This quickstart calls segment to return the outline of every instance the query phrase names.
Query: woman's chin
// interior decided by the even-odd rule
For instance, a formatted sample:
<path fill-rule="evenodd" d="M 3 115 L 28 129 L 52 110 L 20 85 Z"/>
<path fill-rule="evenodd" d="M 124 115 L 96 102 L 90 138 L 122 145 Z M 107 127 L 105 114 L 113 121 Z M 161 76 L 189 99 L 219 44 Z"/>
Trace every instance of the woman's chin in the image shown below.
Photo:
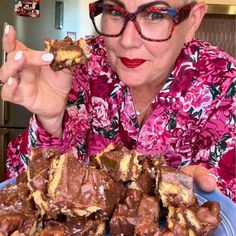
<path fill-rule="evenodd" d="M 138 87 L 143 85 L 146 84 L 145 76 L 143 75 L 139 72 L 140 73 L 130 72 L 118 72 L 119 78 L 124 84 L 130 87 Z"/>

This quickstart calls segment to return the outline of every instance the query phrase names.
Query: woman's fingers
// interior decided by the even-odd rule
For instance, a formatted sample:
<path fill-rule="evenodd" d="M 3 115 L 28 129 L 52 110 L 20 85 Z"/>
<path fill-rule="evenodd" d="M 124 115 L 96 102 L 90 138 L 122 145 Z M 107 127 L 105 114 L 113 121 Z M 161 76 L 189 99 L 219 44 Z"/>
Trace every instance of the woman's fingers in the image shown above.
<path fill-rule="evenodd" d="M 9 78 L 10 77 L 17 77 L 18 73 L 24 65 L 25 63 L 25 59 L 24 55 L 22 51 L 17 51 L 19 52 L 11 53 L 13 58 L 6 63 L 2 65 L 2 66 L 0 69 L 0 79 L 3 83 L 7 83 L 7 81 Z"/>
<path fill-rule="evenodd" d="M 25 45 L 20 42 L 16 40 L 16 30 L 15 32 L 14 27 L 8 24 L 5 27 L 3 36 L 2 41 L 2 46 L 4 51 L 8 53 L 17 50 L 28 50 L 28 49 Z"/>
<path fill-rule="evenodd" d="M 19 80 L 13 77 L 9 77 L 9 78 L 5 84 L 3 86 L 2 91 L 2 95 L 1 95 L 3 100 L 9 101 L 13 101 L 14 99 L 14 95 L 17 88 L 19 84 Z"/>
<path fill-rule="evenodd" d="M 8 53 L 15 50 L 16 46 L 16 33 L 13 27 L 7 24 L 5 27 L 3 36 L 2 41 L 2 46 L 4 51 Z"/>
<path fill-rule="evenodd" d="M 30 50 L 28 51 L 24 51 L 10 52 L 8 56 L 8 61 L 1 66 L 0 71 L 0 81 L 4 83 L 1 90 L 1 98 L 4 100 L 16 103 L 20 103 L 19 98 L 16 94 L 19 83 L 24 83 L 26 78 L 31 80 L 36 78 L 35 76 L 29 77 L 21 76 L 29 71 L 31 72 L 38 70 L 39 67 L 50 64 L 53 59 L 53 55 L 49 53 L 42 51 L 36 51 Z"/>
<path fill-rule="evenodd" d="M 192 165 L 190 166 L 182 167 L 181 170 L 193 177 L 194 180 L 199 186 L 203 191 L 210 192 L 216 189 L 217 187 L 217 179 L 214 175 L 209 172 L 209 170 L 204 167 L 196 165 Z"/>
<path fill-rule="evenodd" d="M 7 63 L 3 64 L 0 70 L 0 80 L 5 84 L 9 77 L 17 77 L 18 73 L 24 70 L 25 68 L 35 66 L 42 66 L 50 64 L 53 59 L 53 55 L 49 53 L 42 51 L 36 51 L 31 50 L 27 51 L 21 51 L 13 52 L 9 53 Z"/>
<path fill-rule="evenodd" d="M 41 51 L 29 50 L 25 51 L 20 50 L 12 53 L 9 53 L 8 57 L 9 61 L 13 62 L 17 62 L 22 61 L 25 57 L 25 66 L 40 66 L 49 65 L 53 59 L 54 58 L 53 54 L 43 51 Z"/>

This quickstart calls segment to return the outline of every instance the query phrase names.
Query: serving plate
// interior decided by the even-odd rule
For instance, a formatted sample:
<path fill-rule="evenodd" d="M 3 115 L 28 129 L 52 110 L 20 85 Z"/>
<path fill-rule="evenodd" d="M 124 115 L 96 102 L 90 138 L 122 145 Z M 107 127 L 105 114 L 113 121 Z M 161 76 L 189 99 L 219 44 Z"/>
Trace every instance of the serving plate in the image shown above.
<path fill-rule="evenodd" d="M 2 189 L 5 185 L 10 184 L 15 184 L 16 183 L 16 179 L 14 178 L 10 179 L 9 179 L 1 183 L 0 184 L 0 189 Z"/>
<path fill-rule="evenodd" d="M 204 192 L 196 186 L 195 189 L 195 193 L 198 200 L 200 204 L 202 204 L 207 201 L 217 201 L 220 203 L 221 209 L 220 216 L 221 214 L 221 221 L 217 228 L 213 234 L 212 236 L 235 236 L 236 234 L 236 221 L 235 223 L 236 215 L 236 204 L 220 192 L 216 191 L 209 193 Z M 16 183 L 14 178 L 8 180 L 1 183 L 0 184 L 0 189 L 4 187 L 4 186 L 8 184 L 12 184 Z M 109 234 L 105 235 L 109 236 Z"/>

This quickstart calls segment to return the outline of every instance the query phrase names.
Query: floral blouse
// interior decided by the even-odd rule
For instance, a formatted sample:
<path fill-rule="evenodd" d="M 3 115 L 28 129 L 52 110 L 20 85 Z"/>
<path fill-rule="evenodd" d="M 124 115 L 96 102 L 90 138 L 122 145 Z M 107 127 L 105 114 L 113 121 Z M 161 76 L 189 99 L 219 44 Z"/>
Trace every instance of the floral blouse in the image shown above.
<path fill-rule="evenodd" d="M 160 92 L 156 96 L 152 103 L 153 112 L 146 122 L 140 127 L 138 123 L 130 89 L 120 81 L 118 75 L 113 71 L 107 58 L 103 40 L 100 36 L 87 41 L 91 46 L 91 56 L 88 64 L 75 68 L 73 72 L 74 80 L 68 100 L 68 104 L 64 118 L 63 135 L 61 139 L 54 137 L 45 131 L 34 114 L 31 118 L 28 129 L 14 140 L 9 143 L 7 163 L 7 177 L 11 178 L 26 170 L 30 147 L 54 147 L 59 149 L 63 152 L 72 151 L 77 157 L 85 162 L 92 156 L 104 149 L 111 143 L 123 145 L 130 149 L 137 149 L 140 153 L 153 155 L 162 154 L 169 165 L 175 168 L 195 164 L 203 165 L 218 177 L 218 184 L 222 192 L 236 202 L 236 107 L 236 60 L 220 50 L 205 42 L 195 39 L 185 45 Z"/>

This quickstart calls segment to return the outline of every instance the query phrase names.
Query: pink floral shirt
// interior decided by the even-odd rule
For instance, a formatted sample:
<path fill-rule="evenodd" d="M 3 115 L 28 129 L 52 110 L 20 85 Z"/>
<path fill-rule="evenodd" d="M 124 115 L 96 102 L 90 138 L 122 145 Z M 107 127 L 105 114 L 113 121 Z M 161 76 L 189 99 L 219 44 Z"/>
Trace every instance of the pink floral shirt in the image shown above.
<path fill-rule="evenodd" d="M 149 154 L 163 154 L 170 166 L 177 168 L 193 164 L 200 164 L 206 167 L 218 177 L 218 183 L 222 192 L 236 202 L 236 178 L 235 174 L 236 138 L 236 60 L 220 50 L 208 44 L 196 39 L 186 45 L 179 56 L 165 84 L 152 103 L 153 113 L 141 128 L 138 124 L 130 89 L 120 81 L 117 75 L 112 69 L 106 55 L 103 39 L 99 37 L 90 40 L 91 50 L 91 57 L 88 64 L 74 69 L 73 74 L 74 78 L 73 85 L 69 96 L 67 109 L 64 118 L 63 135 L 61 139 L 52 136 L 44 130 L 34 115 L 31 120 L 28 129 L 21 135 L 9 144 L 7 164 L 7 177 L 11 178 L 26 170 L 29 151 L 30 147 L 56 147 L 63 152 L 71 151 L 86 163 L 89 157 L 101 151 L 110 143 L 114 143 L 137 149 L 140 153 Z"/>

